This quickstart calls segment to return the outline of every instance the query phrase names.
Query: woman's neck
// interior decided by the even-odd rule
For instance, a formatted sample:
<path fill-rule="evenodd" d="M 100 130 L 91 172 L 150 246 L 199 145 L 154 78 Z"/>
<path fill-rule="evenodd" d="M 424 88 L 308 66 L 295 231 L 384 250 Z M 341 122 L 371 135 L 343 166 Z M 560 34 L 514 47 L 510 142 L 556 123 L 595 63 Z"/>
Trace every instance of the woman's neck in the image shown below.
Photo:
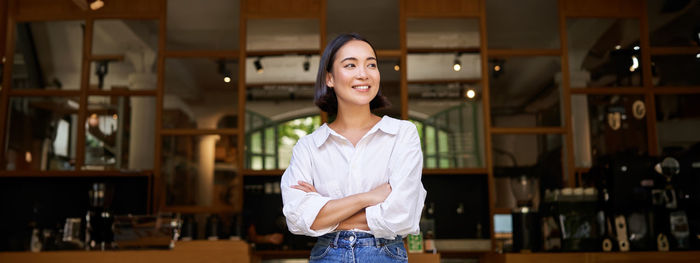
<path fill-rule="evenodd" d="M 372 114 L 369 108 L 369 105 L 364 105 L 356 108 L 349 109 L 346 107 L 339 107 L 337 116 L 335 120 L 330 126 L 337 131 L 348 131 L 365 130 L 373 127 L 380 118 L 376 115 Z"/>

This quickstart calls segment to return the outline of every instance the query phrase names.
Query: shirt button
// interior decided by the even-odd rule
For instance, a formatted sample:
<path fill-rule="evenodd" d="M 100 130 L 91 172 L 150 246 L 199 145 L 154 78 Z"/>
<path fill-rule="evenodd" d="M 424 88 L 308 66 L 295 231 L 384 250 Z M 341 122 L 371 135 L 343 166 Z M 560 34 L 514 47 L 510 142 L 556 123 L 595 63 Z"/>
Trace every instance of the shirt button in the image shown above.
<path fill-rule="evenodd" d="M 348 239 L 350 241 L 352 241 L 356 238 L 354 236 L 350 236 Z"/>

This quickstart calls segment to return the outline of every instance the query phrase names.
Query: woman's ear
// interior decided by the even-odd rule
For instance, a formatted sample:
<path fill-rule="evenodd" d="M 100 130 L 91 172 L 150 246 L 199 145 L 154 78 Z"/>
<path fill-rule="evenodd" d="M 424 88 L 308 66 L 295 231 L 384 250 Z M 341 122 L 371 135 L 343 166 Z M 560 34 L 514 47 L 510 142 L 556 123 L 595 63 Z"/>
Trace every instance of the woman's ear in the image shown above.
<path fill-rule="evenodd" d="M 326 75 L 326 86 L 330 88 L 333 88 L 334 86 L 334 79 L 332 75 L 332 73 L 328 72 Z"/>

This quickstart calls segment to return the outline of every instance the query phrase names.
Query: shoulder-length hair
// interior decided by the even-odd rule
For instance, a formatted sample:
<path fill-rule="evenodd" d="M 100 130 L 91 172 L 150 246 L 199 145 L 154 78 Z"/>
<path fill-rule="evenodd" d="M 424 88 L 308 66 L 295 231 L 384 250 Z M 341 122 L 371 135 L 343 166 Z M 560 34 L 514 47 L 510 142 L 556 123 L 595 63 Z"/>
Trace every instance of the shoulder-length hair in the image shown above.
<path fill-rule="evenodd" d="M 338 105 L 337 98 L 334 90 L 326 85 L 326 75 L 331 72 L 336 53 L 343 45 L 352 40 L 356 40 L 363 41 L 369 44 L 376 56 L 376 52 L 373 46 L 368 40 L 356 33 L 348 33 L 340 35 L 331 41 L 326 47 L 320 60 L 316 83 L 315 84 L 315 92 L 314 103 L 322 110 L 331 115 L 337 115 Z M 380 108 L 389 107 L 391 104 L 385 96 L 383 96 L 380 88 L 377 94 L 370 103 L 370 108 L 371 110 Z"/>

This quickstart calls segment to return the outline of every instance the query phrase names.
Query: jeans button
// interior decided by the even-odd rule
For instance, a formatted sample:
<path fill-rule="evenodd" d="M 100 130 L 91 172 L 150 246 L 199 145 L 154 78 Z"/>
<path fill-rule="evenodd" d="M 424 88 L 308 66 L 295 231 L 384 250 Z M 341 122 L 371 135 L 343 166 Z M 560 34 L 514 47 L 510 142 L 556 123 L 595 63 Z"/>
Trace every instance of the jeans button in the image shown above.
<path fill-rule="evenodd" d="M 348 239 L 350 241 L 352 241 L 356 238 L 354 236 L 350 236 Z"/>

